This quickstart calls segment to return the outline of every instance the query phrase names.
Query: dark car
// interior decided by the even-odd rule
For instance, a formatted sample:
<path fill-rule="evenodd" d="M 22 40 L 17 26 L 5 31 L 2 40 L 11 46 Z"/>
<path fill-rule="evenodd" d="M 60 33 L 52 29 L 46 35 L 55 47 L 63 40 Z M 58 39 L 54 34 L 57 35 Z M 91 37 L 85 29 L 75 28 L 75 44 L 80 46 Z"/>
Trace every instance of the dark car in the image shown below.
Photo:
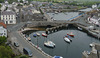
<path fill-rule="evenodd" d="M 32 57 L 33 54 L 32 54 L 31 50 L 27 48 L 23 48 L 24 55 L 25 54 L 31 57 Z"/>
<path fill-rule="evenodd" d="M 18 42 L 14 42 L 14 44 L 16 47 L 20 47 L 19 46 Z"/>

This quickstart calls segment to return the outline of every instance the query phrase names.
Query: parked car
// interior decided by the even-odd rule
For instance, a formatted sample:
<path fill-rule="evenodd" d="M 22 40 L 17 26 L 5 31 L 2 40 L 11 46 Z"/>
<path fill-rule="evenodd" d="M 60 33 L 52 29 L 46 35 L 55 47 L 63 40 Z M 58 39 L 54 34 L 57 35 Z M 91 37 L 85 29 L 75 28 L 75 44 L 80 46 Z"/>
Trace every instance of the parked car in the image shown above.
<path fill-rule="evenodd" d="M 24 55 L 25 54 L 31 57 L 32 57 L 33 54 L 32 53 L 30 49 L 28 48 L 23 48 Z"/>
<path fill-rule="evenodd" d="M 19 47 L 19 46 L 18 42 L 14 42 L 14 46 Z"/>

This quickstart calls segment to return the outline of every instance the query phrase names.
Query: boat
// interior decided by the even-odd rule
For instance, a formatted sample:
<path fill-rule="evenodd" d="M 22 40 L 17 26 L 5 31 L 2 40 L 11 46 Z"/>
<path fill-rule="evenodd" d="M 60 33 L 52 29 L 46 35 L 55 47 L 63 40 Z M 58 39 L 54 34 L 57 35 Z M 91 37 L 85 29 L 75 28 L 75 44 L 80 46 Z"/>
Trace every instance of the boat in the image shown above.
<path fill-rule="evenodd" d="M 66 34 L 72 37 L 74 37 L 74 34 L 71 32 L 70 34 Z"/>
<path fill-rule="evenodd" d="M 35 33 L 32 35 L 35 37 L 38 35 Z"/>
<path fill-rule="evenodd" d="M 88 45 L 90 45 L 90 47 L 96 46 L 94 45 L 96 44 L 92 43 Z"/>
<path fill-rule="evenodd" d="M 31 41 L 31 38 L 30 37 L 26 38 L 30 41 Z"/>
<path fill-rule="evenodd" d="M 80 27 L 78 27 L 79 30 L 84 30 Z"/>
<path fill-rule="evenodd" d="M 47 34 L 46 33 L 42 33 L 42 36 L 47 37 Z"/>
<path fill-rule="evenodd" d="M 71 42 L 72 40 L 71 36 L 67 35 L 64 37 L 67 37 Z"/>
<path fill-rule="evenodd" d="M 57 10 L 56 12 L 55 10 L 55 14 L 58 14 Z"/>
<path fill-rule="evenodd" d="M 40 34 L 36 32 L 37 36 L 40 36 Z"/>
<path fill-rule="evenodd" d="M 53 48 L 55 47 L 55 44 L 51 41 L 46 41 L 48 42 L 44 42 L 44 45 L 48 47 Z"/>
<path fill-rule="evenodd" d="M 52 58 L 64 58 L 61 56 L 55 56 Z"/>
<path fill-rule="evenodd" d="M 66 37 L 64 37 L 64 40 L 69 43 L 72 42 Z"/>

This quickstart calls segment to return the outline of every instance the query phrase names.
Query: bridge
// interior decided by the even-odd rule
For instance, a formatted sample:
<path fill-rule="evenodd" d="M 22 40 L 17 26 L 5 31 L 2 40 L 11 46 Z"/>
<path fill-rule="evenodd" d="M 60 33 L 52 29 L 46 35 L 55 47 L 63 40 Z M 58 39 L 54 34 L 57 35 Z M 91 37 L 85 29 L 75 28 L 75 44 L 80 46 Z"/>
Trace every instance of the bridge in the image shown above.
<path fill-rule="evenodd" d="M 25 27 L 46 27 L 51 26 L 52 27 L 61 25 L 65 26 L 67 24 L 74 24 L 76 22 L 66 21 L 52 21 L 54 22 L 46 21 L 31 21 L 31 23 L 27 23 Z"/>

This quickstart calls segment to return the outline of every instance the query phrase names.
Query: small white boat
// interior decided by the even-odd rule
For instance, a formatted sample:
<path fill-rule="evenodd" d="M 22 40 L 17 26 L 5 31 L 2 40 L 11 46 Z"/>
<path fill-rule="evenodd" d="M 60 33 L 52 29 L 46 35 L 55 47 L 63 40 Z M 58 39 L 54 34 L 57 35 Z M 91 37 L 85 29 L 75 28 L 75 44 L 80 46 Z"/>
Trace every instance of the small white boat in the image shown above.
<path fill-rule="evenodd" d="M 55 10 L 55 14 L 58 14 L 57 10 L 56 12 Z"/>
<path fill-rule="evenodd" d="M 52 58 L 64 58 L 61 56 L 55 56 Z"/>
<path fill-rule="evenodd" d="M 39 35 L 41 34 L 36 32 L 37 36 L 41 36 Z"/>
<path fill-rule="evenodd" d="M 77 28 L 80 30 L 82 30 L 82 28 L 80 27 Z"/>
<path fill-rule="evenodd" d="M 44 42 L 44 45 L 48 47 L 54 48 L 55 46 L 55 45 L 52 41 L 51 41 Z"/>
<path fill-rule="evenodd" d="M 64 40 L 69 43 L 72 42 L 66 37 L 64 37 Z"/>
<path fill-rule="evenodd" d="M 30 37 L 26 38 L 30 41 L 31 41 L 31 38 Z"/>
<path fill-rule="evenodd" d="M 92 43 L 88 45 L 90 45 L 90 47 L 96 46 Z"/>
<path fill-rule="evenodd" d="M 55 46 L 55 45 L 56 44 L 51 41 L 49 41 L 49 42 Z"/>
<path fill-rule="evenodd" d="M 47 34 L 46 33 L 42 33 L 42 36 L 47 37 Z"/>

